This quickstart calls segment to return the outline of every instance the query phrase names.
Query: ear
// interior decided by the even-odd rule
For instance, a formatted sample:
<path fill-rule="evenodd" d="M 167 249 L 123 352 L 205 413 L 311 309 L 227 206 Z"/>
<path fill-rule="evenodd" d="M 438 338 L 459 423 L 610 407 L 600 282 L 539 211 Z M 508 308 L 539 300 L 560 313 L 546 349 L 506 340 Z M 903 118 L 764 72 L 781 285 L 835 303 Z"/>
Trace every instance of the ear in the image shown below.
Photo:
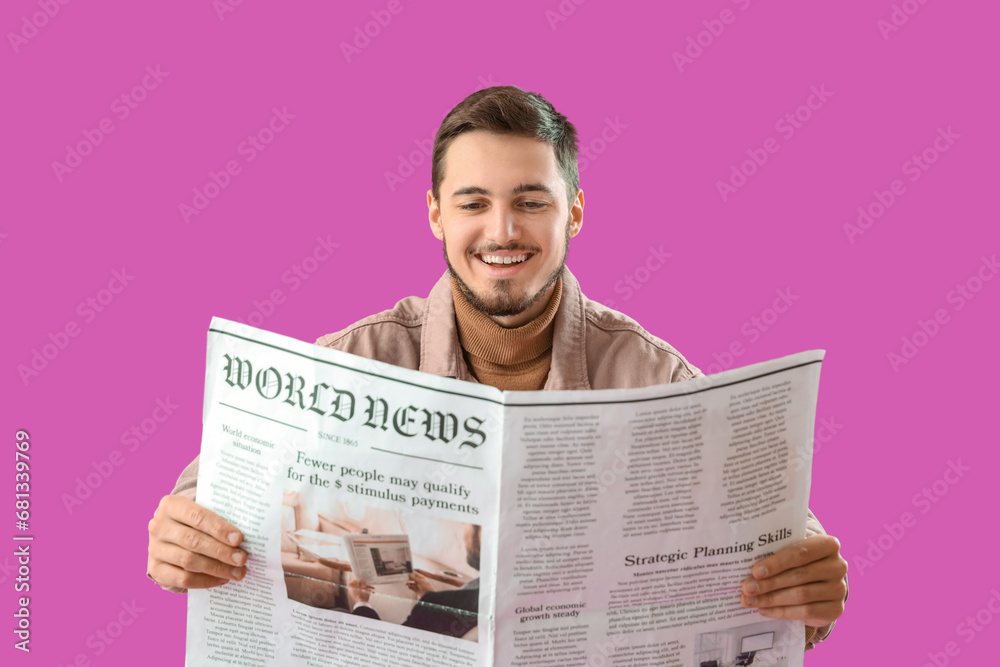
<path fill-rule="evenodd" d="M 444 236 L 441 221 L 441 212 L 438 202 L 434 200 L 432 191 L 428 190 L 427 195 L 428 213 L 428 217 L 432 233 L 439 240 L 443 240 Z"/>
<path fill-rule="evenodd" d="M 570 239 L 574 237 L 581 231 L 583 223 L 584 193 L 582 189 L 578 189 L 578 193 L 572 204 L 570 211 L 570 218 L 569 233 Z"/>

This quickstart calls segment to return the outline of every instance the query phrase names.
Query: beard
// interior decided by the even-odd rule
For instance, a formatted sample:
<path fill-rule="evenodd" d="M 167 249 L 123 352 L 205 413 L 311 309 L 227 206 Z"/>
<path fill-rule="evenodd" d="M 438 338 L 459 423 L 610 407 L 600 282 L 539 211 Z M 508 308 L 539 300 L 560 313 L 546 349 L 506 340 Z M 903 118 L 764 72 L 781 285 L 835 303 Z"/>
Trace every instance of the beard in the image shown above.
<path fill-rule="evenodd" d="M 465 536 L 465 545 L 467 553 L 467 564 L 478 572 L 480 570 L 481 542 L 481 527 L 473 524 L 469 524 Z"/>
<path fill-rule="evenodd" d="M 480 570 L 480 548 L 477 543 L 474 550 L 467 552 L 467 564 L 474 569 L 478 571 Z"/>
<path fill-rule="evenodd" d="M 566 225 L 562 259 L 558 267 L 551 273 L 542 287 L 534 293 L 524 291 L 518 292 L 514 278 L 495 278 L 490 280 L 489 286 L 484 293 L 475 293 L 453 267 L 448 257 L 446 238 L 443 238 L 443 254 L 450 274 L 455 280 L 466 299 L 472 307 L 490 317 L 506 317 L 520 314 L 538 302 L 559 279 L 565 266 L 569 248 L 570 232 L 570 222 L 569 218 Z M 516 243 L 506 246 L 493 246 L 482 249 L 481 254 L 503 250 L 535 252 L 532 248 L 524 247 Z"/>

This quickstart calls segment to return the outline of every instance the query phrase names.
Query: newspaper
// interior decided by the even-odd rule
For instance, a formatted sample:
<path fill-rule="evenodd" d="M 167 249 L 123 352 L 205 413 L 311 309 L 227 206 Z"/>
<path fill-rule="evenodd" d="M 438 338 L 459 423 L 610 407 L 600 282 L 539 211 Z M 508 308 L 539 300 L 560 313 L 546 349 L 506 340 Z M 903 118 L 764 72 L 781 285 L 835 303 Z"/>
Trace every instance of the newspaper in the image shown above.
<path fill-rule="evenodd" d="M 413 568 L 408 535 L 384 535 L 374 536 L 366 534 L 344 535 L 352 571 L 357 578 L 370 584 L 378 584 L 409 581 Z"/>
<path fill-rule="evenodd" d="M 823 351 L 806 352 L 692 381 L 628 390 L 511 392 L 404 369 L 215 318 L 209 330 L 203 434 L 197 500 L 242 529 L 249 558 L 244 580 L 189 593 L 186 665 L 457 665 L 802 666 L 804 624 L 768 619 L 739 604 L 739 587 L 755 561 L 805 536 L 816 400 Z"/>

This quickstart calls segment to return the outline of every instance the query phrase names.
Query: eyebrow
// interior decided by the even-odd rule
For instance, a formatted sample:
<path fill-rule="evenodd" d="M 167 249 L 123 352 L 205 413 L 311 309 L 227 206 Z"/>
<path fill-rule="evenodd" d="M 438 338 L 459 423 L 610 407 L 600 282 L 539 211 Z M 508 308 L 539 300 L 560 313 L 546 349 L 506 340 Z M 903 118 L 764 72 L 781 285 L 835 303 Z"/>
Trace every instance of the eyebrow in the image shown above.
<path fill-rule="evenodd" d="M 539 183 L 530 183 L 526 184 L 519 184 L 511 190 L 511 197 L 526 192 L 543 192 L 553 197 L 551 189 L 546 185 Z M 451 197 L 458 197 L 471 194 L 476 194 L 490 196 L 490 192 L 484 188 L 477 186 L 468 186 L 456 190 Z"/>

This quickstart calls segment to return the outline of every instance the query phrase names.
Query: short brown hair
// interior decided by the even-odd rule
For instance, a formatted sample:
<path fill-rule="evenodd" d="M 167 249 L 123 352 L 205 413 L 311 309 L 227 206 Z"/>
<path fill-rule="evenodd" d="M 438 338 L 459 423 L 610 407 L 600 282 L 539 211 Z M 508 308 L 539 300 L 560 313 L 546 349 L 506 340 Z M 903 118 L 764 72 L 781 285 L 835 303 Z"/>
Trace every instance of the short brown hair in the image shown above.
<path fill-rule="evenodd" d="M 464 133 L 475 131 L 485 131 L 497 134 L 509 134 L 537 139 L 552 145 L 560 172 L 567 186 L 567 199 L 570 206 L 579 188 L 577 133 L 574 125 L 539 94 L 525 91 L 515 86 L 495 86 L 477 91 L 469 95 L 446 115 L 435 136 L 432 158 L 432 194 L 435 201 L 440 202 L 440 187 L 444 177 L 444 156 L 454 139 Z"/>

